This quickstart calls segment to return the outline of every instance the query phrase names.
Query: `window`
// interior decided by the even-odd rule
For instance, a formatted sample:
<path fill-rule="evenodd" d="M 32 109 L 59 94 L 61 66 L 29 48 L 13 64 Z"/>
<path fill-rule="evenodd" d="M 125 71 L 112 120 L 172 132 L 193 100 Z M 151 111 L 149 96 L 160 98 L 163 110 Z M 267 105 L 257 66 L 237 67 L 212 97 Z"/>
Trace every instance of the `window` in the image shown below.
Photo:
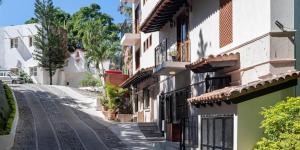
<path fill-rule="evenodd" d="M 10 39 L 10 47 L 13 48 L 18 48 L 18 38 L 12 38 L 14 39 Z"/>
<path fill-rule="evenodd" d="M 173 113 L 172 115 L 173 109 L 173 95 L 170 95 L 165 98 L 166 108 L 166 122 L 168 123 L 172 123 L 174 118 L 173 117 Z"/>
<path fill-rule="evenodd" d="M 140 49 L 138 49 L 135 54 L 136 68 L 136 69 L 140 68 Z"/>
<path fill-rule="evenodd" d="M 178 61 L 187 62 L 191 61 L 190 60 L 190 48 L 189 31 L 189 14 L 186 12 L 184 12 L 178 16 L 177 19 L 177 41 Z"/>
<path fill-rule="evenodd" d="M 149 48 L 152 46 L 152 35 L 150 35 L 144 42 L 143 44 L 144 48 L 144 52 Z"/>
<path fill-rule="evenodd" d="M 134 112 L 138 112 L 138 98 L 139 100 L 138 94 L 134 94 Z"/>
<path fill-rule="evenodd" d="M 140 33 L 140 23 L 141 19 L 140 21 L 141 17 L 140 19 L 141 13 L 140 5 L 138 5 L 135 10 L 135 23 L 134 21 L 135 26 L 134 31 L 135 29 L 135 33 Z"/>
<path fill-rule="evenodd" d="M 150 103 L 149 91 L 146 87 L 143 91 L 144 104 L 144 108 L 149 108 L 150 104 L 149 101 Z"/>
<path fill-rule="evenodd" d="M 219 18 L 220 16 L 219 23 L 220 21 L 219 25 L 220 41 L 220 46 L 221 48 L 231 43 L 232 43 L 233 39 L 233 20 L 232 15 L 233 17 L 232 10 L 232 0 L 220 0 L 220 13 Z"/>
<path fill-rule="evenodd" d="M 30 76 L 37 76 L 37 67 L 30 67 Z"/>
<path fill-rule="evenodd" d="M 232 150 L 233 148 L 233 116 L 216 116 L 212 117 L 202 117 L 201 122 L 201 149 L 205 150 L 207 149 L 226 150 Z"/>
<path fill-rule="evenodd" d="M 31 37 L 29 37 L 29 47 L 32 47 L 33 45 L 33 38 Z"/>
<path fill-rule="evenodd" d="M 176 97 L 175 100 L 176 98 L 176 117 L 177 121 L 181 121 L 180 120 L 185 118 L 188 117 L 188 107 L 187 100 L 189 97 L 188 93 L 190 92 L 187 90 L 184 91 L 182 91 L 175 93 Z"/>

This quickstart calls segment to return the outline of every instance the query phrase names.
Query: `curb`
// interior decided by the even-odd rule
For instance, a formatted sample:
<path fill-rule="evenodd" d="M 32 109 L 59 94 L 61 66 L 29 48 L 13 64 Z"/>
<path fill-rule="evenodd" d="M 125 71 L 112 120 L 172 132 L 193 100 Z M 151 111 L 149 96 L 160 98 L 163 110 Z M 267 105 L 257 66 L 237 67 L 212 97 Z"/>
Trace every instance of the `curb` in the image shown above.
<path fill-rule="evenodd" d="M 16 99 L 16 98 L 12 89 L 13 88 L 11 88 L 14 99 L 16 106 L 16 112 L 12 127 L 11 132 L 10 130 L 10 134 L 6 135 L 1 135 L 0 138 L 0 146 L 1 144 L 0 150 L 7 150 L 11 149 L 14 144 L 14 142 L 17 126 L 19 118 L 19 114 L 18 105 Z"/>

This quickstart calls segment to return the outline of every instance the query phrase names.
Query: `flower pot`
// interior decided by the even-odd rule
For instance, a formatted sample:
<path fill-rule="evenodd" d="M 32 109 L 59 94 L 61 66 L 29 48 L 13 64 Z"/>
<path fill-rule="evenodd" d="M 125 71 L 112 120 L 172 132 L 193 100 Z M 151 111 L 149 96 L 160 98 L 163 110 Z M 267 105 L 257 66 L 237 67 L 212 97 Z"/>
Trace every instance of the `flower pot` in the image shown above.
<path fill-rule="evenodd" d="M 108 107 L 107 106 L 103 106 L 102 104 L 101 109 L 103 111 L 108 111 Z"/>
<path fill-rule="evenodd" d="M 112 109 L 109 109 L 107 115 L 108 120 L 115 120 L 116 118 L 116 111 Z"/>

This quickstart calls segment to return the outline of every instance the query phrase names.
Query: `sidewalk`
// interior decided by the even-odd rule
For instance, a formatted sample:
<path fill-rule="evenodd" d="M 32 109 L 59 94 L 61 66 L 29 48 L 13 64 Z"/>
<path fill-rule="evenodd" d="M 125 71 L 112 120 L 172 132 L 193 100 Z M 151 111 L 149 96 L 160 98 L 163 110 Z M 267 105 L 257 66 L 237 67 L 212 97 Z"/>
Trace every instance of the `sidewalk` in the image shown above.
<path fill-rule="evenodd" d="M 113 122 L 105 119 L 105 117 L 101 111 L 97 111 L 96 108 L 96 97 L 94 97 L 83 95 L 72 89 L 68 87 L 62 86 L 52 86 L 63 91 L 77 103 L 81 109 L 79 110 L 86 113 L 93 117 L 93 119 L 109 128 L 122 142 L 128 146 L 128 149 L 137 150 L 155 150 L 158 148 L 154 148 L 154 143 L 148 141 L 140 130 L 137 124 L 138 123 L 125 123 Z"/>

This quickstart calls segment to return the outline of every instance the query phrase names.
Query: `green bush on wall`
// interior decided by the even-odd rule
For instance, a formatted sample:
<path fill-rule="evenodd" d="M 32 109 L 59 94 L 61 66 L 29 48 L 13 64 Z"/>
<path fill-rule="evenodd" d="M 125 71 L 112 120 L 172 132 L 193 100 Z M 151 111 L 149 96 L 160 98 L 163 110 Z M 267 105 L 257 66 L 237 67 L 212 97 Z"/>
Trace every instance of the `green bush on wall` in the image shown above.
<path fill-rule="evenodd" d="M 265 119 L 261 123 L 261 127 L 264 128 L 264 132 L 265 136 L 258 142 L 255 148 L 257 150 L 300 150 L 300 97 L 292 97 L 278 103 L 274 106 L 268 108 L 264 108 L 261 113 Z"/>
<path fill-rule="evenodd" d="M 10 133 L 13 123 L 16 112 L 16 106 L 13 94 L 11 88 L 7 85 L 5 84 L 3 85 L 5 93 L 8 103 L 8 104 L 10 108 L 10 112 L 8 117 L 2 116 L 1 118 L 4 120 L 0 120 L 2 125 L 2 127 L 0 127 L 0 135 L 6 135 Z"/>

